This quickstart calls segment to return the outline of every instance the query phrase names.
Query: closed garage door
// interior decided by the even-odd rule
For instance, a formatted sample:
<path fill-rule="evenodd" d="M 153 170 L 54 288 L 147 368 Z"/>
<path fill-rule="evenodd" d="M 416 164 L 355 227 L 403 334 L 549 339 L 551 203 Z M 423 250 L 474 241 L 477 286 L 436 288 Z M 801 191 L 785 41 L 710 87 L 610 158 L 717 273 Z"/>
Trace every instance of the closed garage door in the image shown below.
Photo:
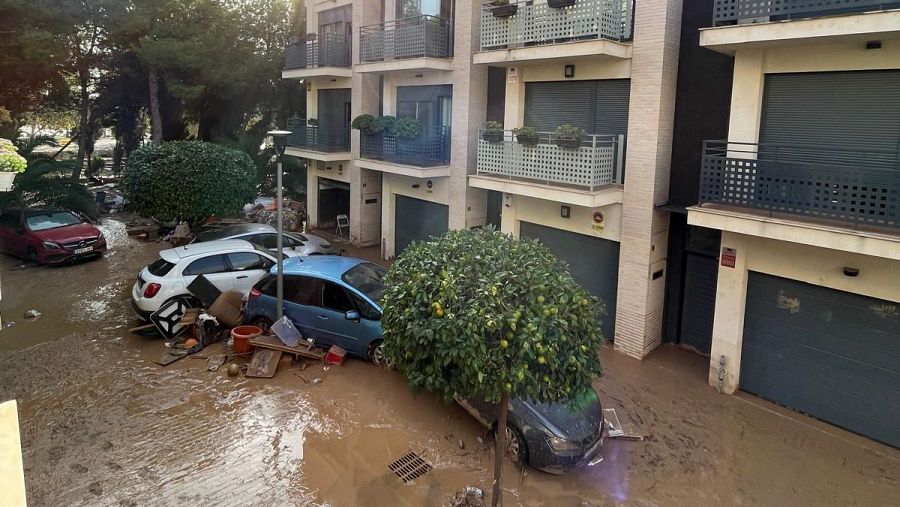
<path fill-rule="evenodd" d="M 539 239 L 554 255 L 567 264 L 574 279 L 585 289 L 602 301 L 606 309 L 606 314 L 603 318 L 602 327 L 604 336 L 611 341 L 614 337 L 619 255 L 619 244 L 616 242 L 526 222 L 520 222 L 520 237 Z"/>
<path fill-rule="evenodd" d="M 741 365 L 740 384 L 742 389 L 831 423 L 900 448 L 900 304 L 757 273 L 750 273 L 748 285 Z"/>
<path fill-rule="evenodd" d="M 411 242 L 425 240 L 430 237 L 440 235 L 448 231 L 448 206 L 418 199 L 397 195 L 395 203 L 395 256 L 400 254 Z"/>

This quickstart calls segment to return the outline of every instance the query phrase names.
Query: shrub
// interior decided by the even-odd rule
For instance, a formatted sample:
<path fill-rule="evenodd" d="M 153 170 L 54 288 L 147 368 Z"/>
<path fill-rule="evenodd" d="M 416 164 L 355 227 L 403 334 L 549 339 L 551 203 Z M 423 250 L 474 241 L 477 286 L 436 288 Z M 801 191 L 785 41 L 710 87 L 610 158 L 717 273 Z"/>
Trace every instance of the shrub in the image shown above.
<path fill-rule="evenodd" d="M 374 119 L 373 124 L 373 132 L 378 133 L 393 134 L 396 129 L 396 125 L 399 119 L 393 116 L 387 115 L 389 116 L 381 116 Z"/>
<path fill-rule="evenodd" d="M 10 172 L 21 173 L 25 171 L 27 167 L 27 160 L 22 156 L 18 154 L 16 146 L 9 140 L 0 138 L 0 172 Z"/>
<path fill-rule="evenodd" d="M 573 126 L 570 124 L 564 124 L 559 126 L 556 130 L 556 134 L 557 138 L 568 140 L 581 140 L 584 134 L 584 130 L 578 127 Z"/>
<path fill-rule="evenodd" d="M 375 117 L 370 114 L 363 114 L 358 116 L 352 121 L 351 126 L 354 130 L 359 130 L 362 132 L 369 133 L 373 132 L 374 128 Z"/>
<path fill-rule="evenodd" d="M 483 127 L 484 130 L 490 132 L 499 131 L 503 131 L 503 124 L 499 122 L 495 121 L 486 121 Z"/>
<path fill-rule="evenodd" d="M 537 136 L 537 131 L 534 127 L 522 126 L 524 127 L 516 128 L 512 129 L 512 133 L 517 136 L 526 137 L 533 137 Z"/>
<path fill-rule="evenodd" d="M 392 134 L 398 137 L 406 139 L 411 139 L 417 137 L 421 133 L 422 129 L 421 123 L 416 119 L 404 118 L 398 120 L 393 126 L 393 130 Z"/>
<path fill-rule="evenodd" d="M 129 158 L 123 174 L 123 188 L 132 208 L 138 213 L 165 221 L 180 219 L 196 222 L 211 215 L 224 216 L 234 215 L 240 212 L 245 204 L 252 201 L 257 195 L 256 168 L 252 160 L 246 153 L 210 143 L 195 141 L 174 141 L 157 146 L 149 145 L 134 151 Z"/>

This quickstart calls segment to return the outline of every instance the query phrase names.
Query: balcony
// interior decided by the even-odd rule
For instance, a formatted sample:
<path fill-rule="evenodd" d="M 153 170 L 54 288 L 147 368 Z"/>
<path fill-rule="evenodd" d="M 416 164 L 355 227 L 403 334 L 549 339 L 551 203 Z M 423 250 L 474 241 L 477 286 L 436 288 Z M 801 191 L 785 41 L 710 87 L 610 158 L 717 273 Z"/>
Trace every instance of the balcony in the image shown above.
<path fill-rule="evenodd" d="M 428 69 L 451 70 L 449 59 L 435 61 L 431 59 L 447 59 L 452 55 L 451 30 L 452 24 L 450 20 L 432 16 L 423 15 L 415 17 L 400 19 L 360 28 L 360 72 L 382 72 L 392 70 L 423 70 Z"/>
<path fill-rule="evenodd" d="M 295 41 L 288 45 L 285 52 L 285 64 L 283 77 L 290 78 L 301 78 L 318 76 L 337 77 L 350 77 L 351 57 L 350 59 L 351 43 L 350 36 L 342 34 L 326 33 L 317 35 L 316 40 L 308 41 Z"/>
<path fill-rule="evenodd" d="M 873 228 L 886 228 L 896 234 L 900 229 L 900 155 L 897 151 L 843 150 L 819 146 L 730 143 L 723 141 L 708 141 L 704 143 L 700 188 L 700 206 L 740 208 L 767 218 L 793 218 L 854 229 Z"/>
<path fill-rule="evenodd" d="M 741 23 L 754 23 L 826 16 L 888 9 L 900 7 L 900 2 L 883 0 L 785 0 L 771 1 L 749 0 L 714 0 L 713 21 L 714 26 L 730 25 Z"/>
<path fill-rule="evenodd" d="M 449 127 L 438 126 L 423 129 L 420 135 L 411 139 L 403 138 L 383 133 L 361 133 L 360 158 L 422 168 L 445 166 L 449 164 L 450 131 Z M 419 175 L 419 171 L 413 171 L 408 175 Z M 402 170 L 392 172 L 402 173 Z"/>
<path fill-rule="evenodd" d="M 564 57 L 568 59 L 594 57 L 599 54 L 620 58 L 630 58 L 630 45 L 618 44 L 631 38 L 633 21 L 633 0 L 577 0 L 569 7 L 553 8 L 546 1 L 524 1 L 509 4 L 515 7 L 515 13 L 508 17 L 495 17 L 492 6 L 488 4 L 482 9 L 480 39 L 481 52 L 475 55 L 475 63 L 480 64 L 543 60 Z M 555 46 L 564 43 L 582 43 L 563 47 Z"/>
<path fill-rule="evenodd" d="M 621 187 L 614 185 L 623 183 L 624 135 L 585 135 L 579 147 L 559 147 L 554 133 L 540 132 L 534 144 L 520 144 L 510 131 L 504 131 L 502 140 L 486 140 L 479 136 L 477 151 L 477 176 L 470 177 L 470 183 L 476 187 L 552 200 L 590 207 L 595 207 L 621 201 Z"/>
<path fill-rule="evenodd" d="M 287 146 L 295 155 L 316 160 L 331 161 L 348 159 L 350 150 L 350 126 L 346 124 L 334 126 L 326 125 L 320 125 L 313 121 L 301 118 L 294 118 L 287 121 L 287 130 L 291 132 L 288 138 Z"/>

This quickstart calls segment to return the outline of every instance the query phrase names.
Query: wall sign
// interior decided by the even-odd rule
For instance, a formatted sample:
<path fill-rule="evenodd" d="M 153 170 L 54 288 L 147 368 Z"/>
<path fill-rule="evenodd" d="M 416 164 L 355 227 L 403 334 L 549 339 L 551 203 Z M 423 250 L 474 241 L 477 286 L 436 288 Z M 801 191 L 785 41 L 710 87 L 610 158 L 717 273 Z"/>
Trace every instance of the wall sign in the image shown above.
<path fill-rule="evenodd" d="M 511 67 L 508 71 L 508 82 L 511 83 L 516 83 L 518 80 L 517 68 L 513 67 Z"/>
<path fill-rule="evenodd" d="M 605 226 L 604 222 L 605 218 L 601 211 L 594 211 L 592 215 L 592 222 L 593 220 L 592 229 L 597 232 L 601 232 L 605 230 Z"/>
<path fill-rule="evenodd" d="M 732 268 L 735 268 L 736 262 L 737 250 L 733 248 L 723 247 L 722 248 L 720 259 L 721 266 Z"/>
<path fill-rule="evenodd" d="M 426 192 L 430 194 L 433 193 L 433 183 L 431 180 L 427 180 L 426 184 L 426 188 L 427 188 Z"/>

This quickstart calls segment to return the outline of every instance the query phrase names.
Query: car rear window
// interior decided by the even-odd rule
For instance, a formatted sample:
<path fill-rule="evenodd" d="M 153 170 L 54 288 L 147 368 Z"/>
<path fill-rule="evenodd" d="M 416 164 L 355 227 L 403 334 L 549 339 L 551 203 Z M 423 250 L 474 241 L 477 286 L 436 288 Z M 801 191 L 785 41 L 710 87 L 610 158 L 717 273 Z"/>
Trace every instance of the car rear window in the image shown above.
<path fill-rule="evenodd" d="M 162 277 L 169 273 L 174 266 L 174 264 L 167 261 L 161 258 L 159 258 L 148 266 L 148 271 L 153 275 Z"/>

